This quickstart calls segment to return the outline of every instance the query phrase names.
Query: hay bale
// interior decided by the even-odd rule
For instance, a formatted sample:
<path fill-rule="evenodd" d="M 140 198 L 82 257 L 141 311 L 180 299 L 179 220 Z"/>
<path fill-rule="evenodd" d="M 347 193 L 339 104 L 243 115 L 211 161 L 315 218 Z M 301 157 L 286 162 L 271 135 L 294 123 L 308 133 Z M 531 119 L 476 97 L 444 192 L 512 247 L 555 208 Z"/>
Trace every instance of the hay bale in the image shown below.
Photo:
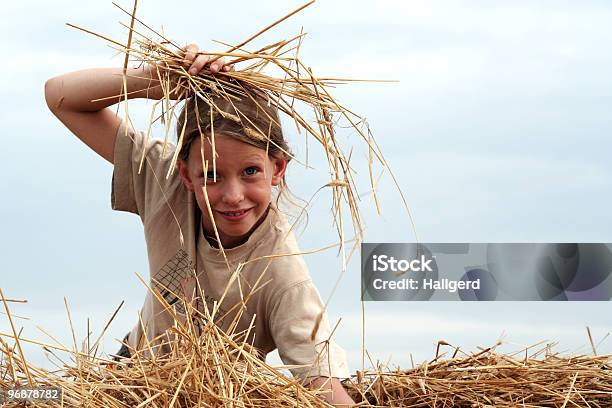
<path fill-rule="evenodd" d="M 315 392 L 307 389 L 298 380 L 285 376 L 277 369 L 267 364 L 250 345 L 242 341 L 246 333 L 226 333 L 215 324 L 211 315 L 202 315 L 190 304 L 183 303 L 188 318 L 179 321 L 163 335 L 146 344 L 139 350 L 130 350 L 132 358 L 113 359 L 96 355 L 99 340 L 90 346 L 85 340 L 81 351 L 20 338 L 17 332 L 12 335 L 0 333 L 0 391 L 23 387 L 56 387 L 62 390 L 62 400 L 37 402 L 37 406 L 54 407 L 75 407 L 79 406 L 102 407 L 134 407 L 138 406 L 179 407 L 210 406 L 271 407 L 303 406 L 316 407 L 330 407 Z M 57 351 L 68 353 L 70 363 L 65 363 L 61 370 L 52 372 L 29 364 L 21 351 L 21 342 L 37 343 L 42 349 L 55 355 Z M 12 401 L 5 406 L 22 406 L 20 401 Z"/>
<path fill-rule="evenodd" d="M 183 303 L 187 318 L 180 320 L 162 336 L 138 350 L 130 350 L 133 357 L 117 361 L 97 355 L 99 339 L 92 345 L 84 340 L 82 351 L 50 345 L 21 338 L 14 328 L 8 306 L 4 303 L 14 334 L 0 333 L 0 390 L 22 387 L 43 386 L 59 387 L 64 392 L 62 401 L 37 402 L 37 406 L 54 407 L 73 407 L 85 405 L 92 407 L 124 407 L 147 406 L 173 407 L 214 406 L 265 407 L 304 406 L 311 407 L 330 407 L 314 391 L 308 390 L 296 379 L 288 378 L 276 368 L 266 364 L 252 347 L 242 341 L 249 333 L 227 333 L 220 329 L 205 309 L 203 316 L 189 303 Z M 563 356 L 552 352 L 548 346 L 528 355 L 529 347 L 520 353 L 502 354 L 495 350 L 499 344 L 476 353 L 459 356 L 458 347 L 451 358 L 445 359 L 436 354 L 434 359 L 409 370 L 390 370 L 380 367 L 375 370 L 360 372 L 343 383 L 352 398 L 362 407 L 388 406 L 399 407 L 600 407 L 612 407 L 612 355 L 598 356 Z M 56 350 L 68 353 L 70 362 L 57 371 L 52 372 L 30 365 L 21 351 L 21 342 L 37 343 L 42 349 L 55 355 Z M 20 401 L 5 406 L 22 406 Z"/>
<path fill-rule="evenodd" d="M 612 355 L 602 356 L 563 356 L 552 353 L 547 346 L 530 356 L 525 353 L 523 358 L 498 353 L 491 347 L 472 355 L 447 359 L 436 359 L 409 370 L 378 370 L 360 373 L 344 383 L 352 398 L 369 406 L 418 407 L 539 407 L 612 407 Z"/>

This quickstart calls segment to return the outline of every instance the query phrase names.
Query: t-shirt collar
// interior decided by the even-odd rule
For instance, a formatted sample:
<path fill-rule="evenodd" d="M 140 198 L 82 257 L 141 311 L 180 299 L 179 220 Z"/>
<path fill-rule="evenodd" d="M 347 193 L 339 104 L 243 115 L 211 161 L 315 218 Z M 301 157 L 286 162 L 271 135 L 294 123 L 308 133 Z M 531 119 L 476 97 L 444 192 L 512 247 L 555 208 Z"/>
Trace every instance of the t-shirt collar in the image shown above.
<path fill-rule="evenodd" d="M 226 256 L 230 262 L 235 261 L 240 261 L 252 251 L 269 233 L 277 216 L 277 209 L 271 204 L 269 210 L 260 225 L 252 232 L 247 241 L 240 245 L 230 249 L 224 249 Z M 215 262 L 225 262 L 222 252 L 219 248 L 212 247 L 204 235 L 204 227 L 200 221 L 198 238 L 197 251 L 203 260 Z"/>

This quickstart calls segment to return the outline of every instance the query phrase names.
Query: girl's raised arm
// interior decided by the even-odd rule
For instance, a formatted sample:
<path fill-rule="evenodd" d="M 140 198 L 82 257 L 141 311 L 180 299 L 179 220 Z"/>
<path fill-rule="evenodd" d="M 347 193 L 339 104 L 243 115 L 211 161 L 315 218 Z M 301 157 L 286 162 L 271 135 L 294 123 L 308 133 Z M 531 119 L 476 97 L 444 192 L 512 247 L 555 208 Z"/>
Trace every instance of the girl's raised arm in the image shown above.
<path fill-rule="evenodd" d="M 112 110 L 107 108 L 119 102 L 121 98 L 116 96 L 122 94 L 123 80 L 123 68 L 93 68 L 69 73 L 49 79 L 45 85 L 45 96 L 48 107 L 61 122 L 74 134 L 98 154 L 112 163 L 116 135 L 121 119 Z M 151 80 L 150 70 L 143 68 L 127 70 L 127 81 L 128 99 L 147 97 L 153 99 L 161 97 L 160 87 L 155 87 L 157 81 Z"/>
<path fill-rule="evenodd" d="M 119 95 L 123 94 L 123 68 L 93 68 L 69 73 L 49 79 L 45 85 L 45 96 L 48 107 L 67 128 L 92 149 L 112 164 L 116 135 L 121 119 L 109 107 L 123 100 Z M 162 95 L 156 71 L 147 66 L 140 68 L 129 68 L 126 73 L 128 99 L 141 98 L 160 99 Z M 208 64 L 210 56 L 198 55 L 198 45 L 192 44 L 185 47 L 185 65 L 193 76 L 198 73 Z M 222 69 L 228 71 L 232 67 L 224 65 L 224 59 L 222 58 L 213 63 L 209 68 L 214 73 Z"/>

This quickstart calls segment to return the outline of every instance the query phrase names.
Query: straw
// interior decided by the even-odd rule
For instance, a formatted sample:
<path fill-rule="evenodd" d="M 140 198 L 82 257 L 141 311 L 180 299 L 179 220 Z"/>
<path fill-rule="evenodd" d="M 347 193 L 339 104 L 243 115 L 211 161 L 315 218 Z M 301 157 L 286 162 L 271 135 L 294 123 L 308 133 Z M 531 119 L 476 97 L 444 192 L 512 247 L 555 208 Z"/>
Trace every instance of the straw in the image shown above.
<path fill-rule="evenodd" d="M 609 407 L 612 400 L 612 355 L 602 356 L 564 356 L 549 354 L 542 358 L 519 359 L 496 352 L 496 346 L 474 354 L 448 359 L 435 358 L 432 362 L 426 362 L 410 370 L 390 370 L 382 366 L 377 369 L 360 373 L 343 383 L 356 402 L 367 401 L 366 406 L 422 407 L 583 407 Z"/>
<path fill-rule="evenodd" d="M 367 124 L 366 120 L 341 104 L 332 96 L 331 88 L 340 84 L 364 80 L 332 77 L 316 77 L 311 69 L 299 57 L 299 50 L 304 38 L 303 31 L 288 40 L 277 41 L 252 51 L 245 48 L 249 43 L 315 2 L 310 1 L 266 26 L 245 40 L 229 46 L 225 52 L 197 52 L 212 57 L 206 67 L 197 75 L 189 75 L 184 66 L 184 51 L 176 47 L 177 42 L 169 39 L 135 16 L 136 2 L 131 13 L 117 6 L 130 17 L 129 37 L 126 45 L 90 30 L 71 24 L 71 26 L 109 42 L 112 47 L 123 53 L 136 63 L 150 65 L 159 78 L 157 85 L 163 90 L 164 112 L 160 117 L 150 121 L 162 120 L 165 126 L 164 139 L 166 144 L 176 108 L 189 96 L 196 95 L 198 100 L 211 106 L 211 114 L 228 116 L 229 112 L 222 112 L 212 101 L 216 98 L 221 98 L 233 105 L 233 98 L 251 98 L 253 93 L 263 95 L 275 109 L 288 116 L 300 133 L 304 132 L 318 142 L 328 162 L 330 179 L 326 186 L 332 190 L 332 212 L 340 243 L 345 241 L 345 215 L 351 218 L 355 239 L 361 243 L 363 232 L 356 183 L 353 177 L 355 171 L 350 164 L 350 156 L 345 155 L 334 129 L 338 119 L 343 120 L 368 150 L 368 176 L 376 207 L 380 213 L 380 203 L 376 196 L 376 187 L 372 167 L 375 163 L 386 171 L 391 172 Z M 213 73 L 209 70 L 210 64 L 223 56 L 228 63 L 249 64 L 244 69 L 237 65 L 235 71 Z M 237 110 L 245 132 L 265 139 L 272 144 L 265 129 L 256 129 L 246 116 Z M 294 107 L 296 100 L 311 109 L 317 119 L 316 125 L 311 124 Z M 166 178 L 174 171 L 183 136 L 181 132 L 175 154 L 167 171 Z M 266 65 L 283 72 L 284 77 L 273 77 L 261 71 Z M 342 246 L 342 262 L 345 266 L 348 259 Z M 213 172 L 216 165 L 216 152 L 213 145 Z M 409 215 L 406 198 L 401 194 L 402 202 Z M 125 91 L 112 98 L 128 98 Z"/>
<path fill-rule="evenodd" d="M 63 393 L 61 401 L 38 401 L 36 407 L 74 407 L 86 405 L 92 407 L 186 407 L 201 406 L 274 407 L 300 406 L 309 407 L 331 407 L 317 396 L 317 392 L 306 389 L 298 380 L 286 377 L 276 368 L 266 364 L 252 346 L 244 341 L 244 333 L 226 332 L 220 329 L 207 309 L 200 311 L 190 302 L 183 302 L 184 315 L 181 324 L 174 325 L 165 335 L 146 343 L 141 350 L 130 349 L 133 358 L 114 361 L 70 348 L 25 339 L 16 334 L 0 333 L 0 390 L 7 390 L 28 385 L 38 387 L 59 387 Z M 342 383 L 360 407 L 559 407 L 609 407 L 612 400 L 612 355 L 586 356 L 582 355 L 564 356 L 552 352 L 549 344 L 528 347 L 510 354 L 501 354 L 497 350 L 501 342 L 468 355 L 442 339 L 437 345 L 434 358 L 408 370 L 389 369 L 389 364 L 377 364 L 375 368 L 357 372 Z M 10 345 L 11 341 L 32 343 L 44 349 L 66 352 L 70 357 L 59 371 L 50 372 L 28 363 L 23 354 Z M 164 354 L 150 356 L 153 343 L 167 350 Z M 453 357 L 446 359 L 441 347 L 452 347 Z M 7 402 L 6 407 L 23 406 L 21 402 Z M 532 356 L 525 358 L 520 356 L 530 350 Z"/>

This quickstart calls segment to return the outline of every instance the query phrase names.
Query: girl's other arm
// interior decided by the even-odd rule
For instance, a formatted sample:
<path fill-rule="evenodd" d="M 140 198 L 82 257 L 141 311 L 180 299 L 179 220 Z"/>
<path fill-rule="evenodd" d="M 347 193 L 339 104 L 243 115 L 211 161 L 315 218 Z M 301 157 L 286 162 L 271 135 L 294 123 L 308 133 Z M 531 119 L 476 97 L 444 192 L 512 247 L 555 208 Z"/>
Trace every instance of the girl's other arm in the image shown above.
<path fill-rule="evenodd" d="M 308 388 L 315 390 L 320 390 L 321 392 L 320 396 L 328 403 L 336 407 L 351 407 L 355 405 L 355 403 L 349 395 L 338 378 L 320 377 L 315 377 L 307 384 Z"/>

